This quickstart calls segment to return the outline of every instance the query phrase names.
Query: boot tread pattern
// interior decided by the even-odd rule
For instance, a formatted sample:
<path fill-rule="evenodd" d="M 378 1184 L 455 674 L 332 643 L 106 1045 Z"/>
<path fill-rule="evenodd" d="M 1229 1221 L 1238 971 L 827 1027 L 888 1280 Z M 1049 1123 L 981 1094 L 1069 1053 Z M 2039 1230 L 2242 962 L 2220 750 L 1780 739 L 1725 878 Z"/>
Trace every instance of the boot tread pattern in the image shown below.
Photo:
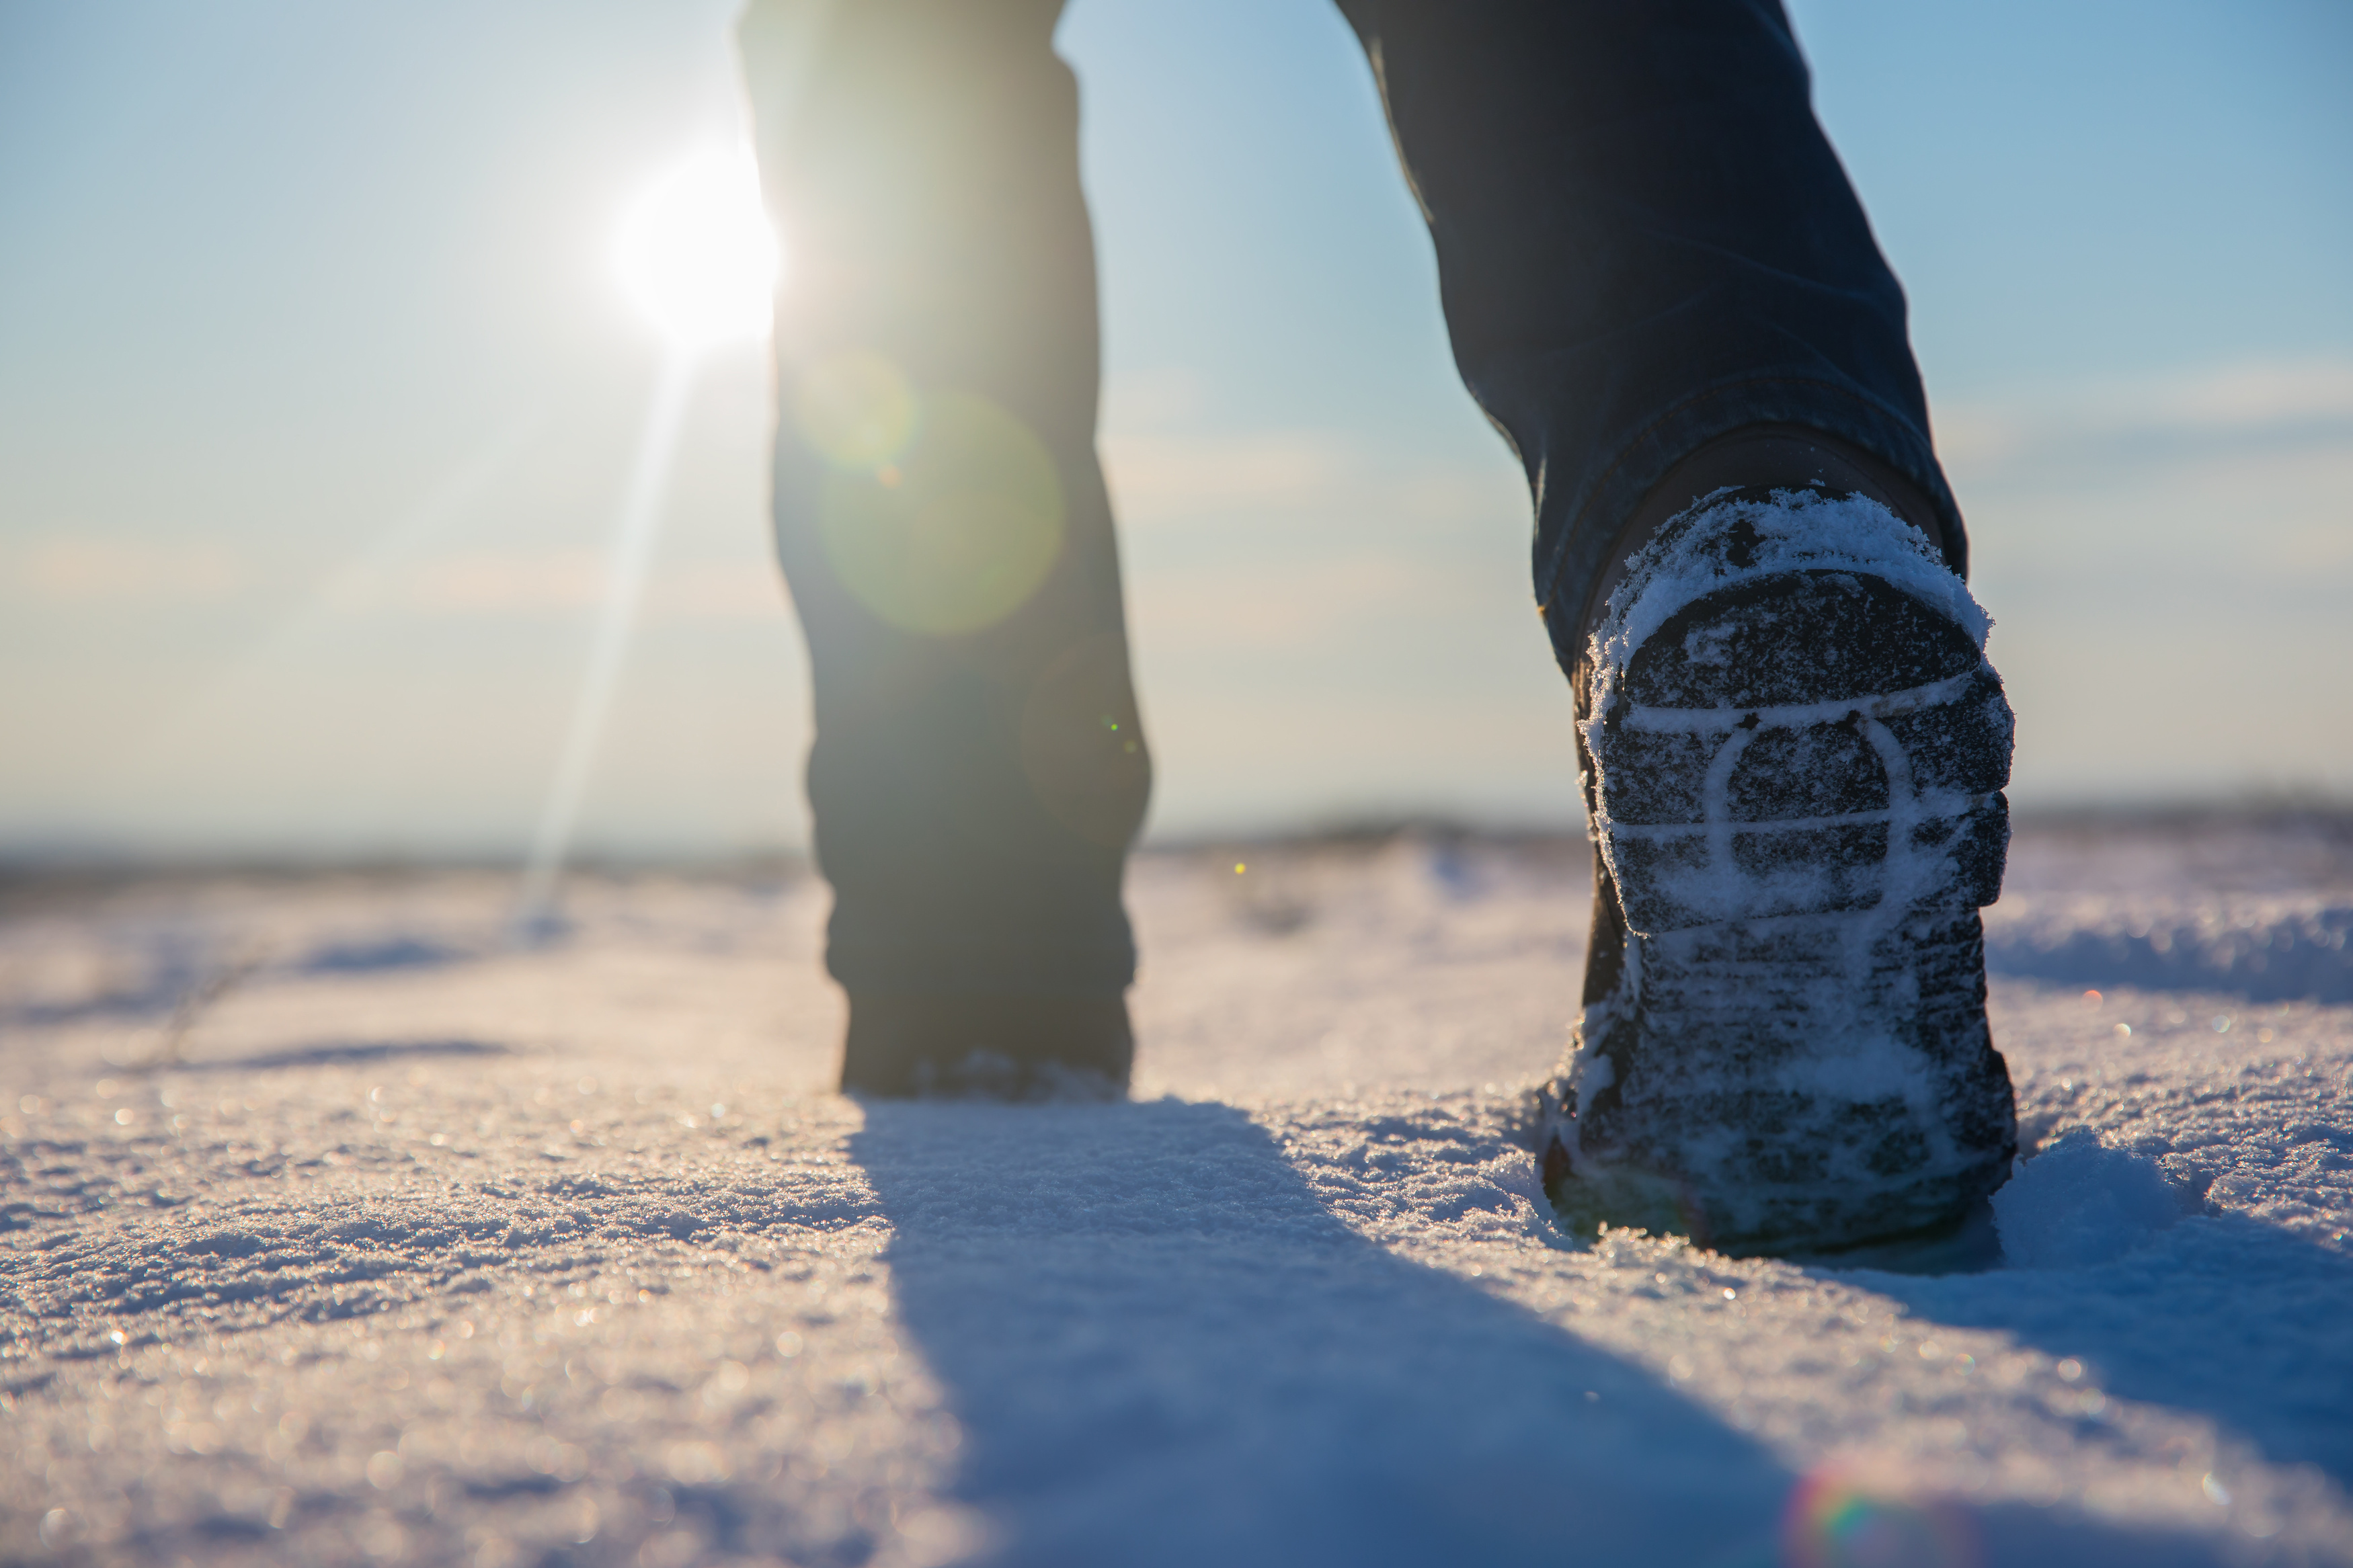
<path fill-rule="evenodd" d="M 1981 649 L 1983 615 L 1894 516 L 1855 498 L 1744 492 L 1694 509 L 1631 566 L 1604 625 L 1593 709 L 1584 724 L 1603 879 L 1627 935 L 1615 989 L 1588 1011 L 1568 1073 L 1554 1089 L 1547 1183 L 1570 1217 L 1677 1229 L 1733 1251 L 1845 1245 L 1944 1224 L 2006 1175 L 2015 1140 L 2010 1082 L 1986 1030 L 1980 908 L 1998 895 L 2007 840 L 2011 713 Z"/>

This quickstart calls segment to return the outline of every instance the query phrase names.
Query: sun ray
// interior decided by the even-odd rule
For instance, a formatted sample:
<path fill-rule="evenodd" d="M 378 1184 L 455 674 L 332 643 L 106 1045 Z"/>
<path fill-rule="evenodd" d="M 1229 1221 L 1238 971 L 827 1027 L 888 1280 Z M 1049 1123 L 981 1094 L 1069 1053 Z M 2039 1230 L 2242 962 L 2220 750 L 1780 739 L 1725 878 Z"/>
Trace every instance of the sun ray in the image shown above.
<path fill-rule="evenodd" d="M 588 658 L 575 696 L 557 763 L 534 835 L 518 903 L 515 930 L 523 940 L 543 941 L 561 929 L 557 898 L 562 866 L 573 838 L 659 533 L 663 500 L 675 460 L 700 363 L 695 352 L 676 346 L 666 355 L 656 381 L 612 535 L 603 598 Z"/>

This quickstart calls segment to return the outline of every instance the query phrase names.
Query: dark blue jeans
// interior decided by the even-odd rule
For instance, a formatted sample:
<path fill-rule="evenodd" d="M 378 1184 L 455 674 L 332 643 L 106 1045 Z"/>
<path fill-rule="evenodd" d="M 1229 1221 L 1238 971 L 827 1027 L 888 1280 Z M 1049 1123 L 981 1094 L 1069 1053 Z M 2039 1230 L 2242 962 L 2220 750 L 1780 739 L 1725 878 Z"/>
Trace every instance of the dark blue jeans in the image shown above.
<path fill-rule="evenodd" d="M 852 995 L 1105 995 L 1130 983 L 1134 959 L 1119 880 L 1150 786 L 1130 683 L 1113 522 L 1093 447 L 1099 367 L 1092 244 L 1078 176 L 1076 86 L 1050 46 L 1060 0 L 754 0 L 741 32 L 765 183 L 794 257 L 777 325 L 776 539 L 811 651 L 817 731 L 808 773 L 818 861 L 836 891 L 828 963 Z M 1715 437 L 1761 423 L 1810 426 L 1873 454 L 1919 487 L 1940 513 L 1954 566 L 1963 566 L 1960 520 L 1932 450 L 1899 288 L 1810 108 L 1807 68 L 1776 0 L 1339 0 L 1365 47 L 1437 250 L 1446 317 L 1462 377 L 1524 463 L 1535 506 L 1535 595 L 1565 665 L 1574 658 L 1577 615 L 1623 521 L 1674 463 Z"/>

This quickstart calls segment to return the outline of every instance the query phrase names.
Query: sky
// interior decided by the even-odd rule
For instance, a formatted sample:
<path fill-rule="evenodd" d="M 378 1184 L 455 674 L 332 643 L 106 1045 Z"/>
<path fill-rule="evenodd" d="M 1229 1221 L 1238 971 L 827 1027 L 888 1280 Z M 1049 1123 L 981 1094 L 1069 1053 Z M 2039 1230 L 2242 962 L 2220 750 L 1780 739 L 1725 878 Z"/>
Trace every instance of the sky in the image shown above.
<path fill-rule="evenodd" d="M 649 182 L 736 130 L 726 1 L 333 5 L 0 0 L 0 854 L 513 854 L 529 839 L 551 784 L 662 349 L 614 280 L 614 225 Z M 2022 806 L 2353 792 L 2353 13 L 2336 4 L 1806 1 L 1792 7 L 1824 121 L 1912 298 L 1915 339 L 2021 729 L 2012 796 Z M 1529 604 L 1526 499 L 1515 467 L 1453 375 L 1430 258 L 1353 37 L 1324 0 L 1073 0 L 1058 36 L 1084 94 L 1083 163 L 1103 266 L 1106 464 L 1123 525 L 1136 667 L 1160 774 L 1150 831 L 1168 838 L 1422 812 L 1525 826 L 1576 822 L 1567 699 Z M 713 353 L 696 374 L 648 592 L 588 779 L 582 842 L 608 852 L 716 854 L 805 842 L 806 659 L 766 543 L 765 368 L 748 345 Z"/>

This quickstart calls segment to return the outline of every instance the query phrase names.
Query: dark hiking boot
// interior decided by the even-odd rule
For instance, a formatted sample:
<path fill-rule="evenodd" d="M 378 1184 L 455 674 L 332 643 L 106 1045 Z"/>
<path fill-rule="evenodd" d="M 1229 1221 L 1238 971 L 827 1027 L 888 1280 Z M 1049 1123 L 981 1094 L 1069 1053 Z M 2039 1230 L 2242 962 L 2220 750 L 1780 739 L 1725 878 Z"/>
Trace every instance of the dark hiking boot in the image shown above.
<path fill-rule="evenodd" d="M 1125 1094 L 1134 1047 L 1124 999 L 1120 996 L 903 996 L 852 995 L 841 1080 L 842 1091 L 887 1098 L 973 1099 L 1014 1101 L 1113 1100 Z"/>
<path fill-rule="evenodd" d="M 1998 897 L 2007 843 L 2011 713 L 1982 647 L 1990 622 L 1925 537 L 1879 501 L 1820 486 L 1718 490 L 1675 517 L 1630 554 L 1594 623 L 1578 687 L 1579 741 L 1597 856 L 1597 906 L 1584 1011 L 1569 1062 L 1540 1096 L 1538 1139 L 1546 1187 L 1567 1219 L 1677 1232 L 1727 1252 L 1821 1251 L 1952 1226 L 2006 1177 L 2016 1147 L 2011 1087 L 1987 1030 L 1979 909 Z"/>

